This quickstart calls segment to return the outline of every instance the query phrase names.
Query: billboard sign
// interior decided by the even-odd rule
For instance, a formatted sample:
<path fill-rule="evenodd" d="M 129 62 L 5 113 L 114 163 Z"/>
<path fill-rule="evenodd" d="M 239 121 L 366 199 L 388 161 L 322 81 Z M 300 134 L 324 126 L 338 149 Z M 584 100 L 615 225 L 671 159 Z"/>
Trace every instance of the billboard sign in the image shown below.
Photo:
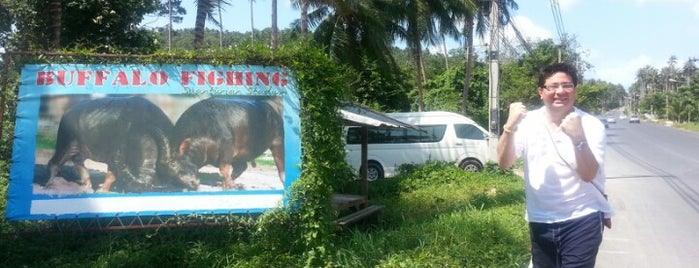
<path fill-rule="evenodd" d="M 301 147 L 300 142 L 299 96 L 293 74 L 284 68 L 256 66 L 176 65 L 156 65 L 116 64 L 110 65 L 52 64 L 48 65 L 27 65 L 22 69 L 6 217 L 11 220 L 51 219 L 197 214 L 255 213 L 283 205 L 285 193 L 300 174 Z"/>

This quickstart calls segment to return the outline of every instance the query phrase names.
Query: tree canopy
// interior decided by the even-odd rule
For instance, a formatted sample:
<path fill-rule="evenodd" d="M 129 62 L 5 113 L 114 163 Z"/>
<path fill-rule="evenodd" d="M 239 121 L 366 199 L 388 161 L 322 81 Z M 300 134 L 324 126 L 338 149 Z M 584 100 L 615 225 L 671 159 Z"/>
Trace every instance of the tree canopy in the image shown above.
<path fill-rule="evenodd" d="M 308 37 L 338 63 L 350 67 L 356 76 L 350 85 L 351 93 L 345 98 L 385 111 L 397 111 L 442 109 L 462 112 L 470 116 L 487 112 L 488 85 L 486 55 L 480 56 L 465 46 L 448 52 L 434 53 L 422 48 L 443 41 L 445 36 L 459 40 L 466 38 L 454 25 L 468 18 L 477 19 L 473 26 L 479 36 L 484 34 L 488 24 L 484 21 L 491 9 L 491 5 L 475 5 L 467 1 L 407 2 L 402 6 L 387 0 L 373 0 L 354 5 L 347 1 L 295 1 L 295 7 L 307 9 L 307 24 L 312 34 Z M 145 16 L 172 16 L 172 23 L 181 22 L 182 15 L 188 12 L 180 6 L 181 1 L 135 0 L 105 0 L 101 1 L 77 0 L 64 1 L 50 0 L 34 0 L 19 2 L 3 0 L 0 6 L 0 13 L 9 14 L 0 19 L 0 41 L 7 50 L 52 50 L 58 44 L 60 49 L 78 49 L 89 52 L 147 54 L 162 51 L 216 50 L 250 44 L 271 44 L 272 29 L 252 29 L 255 33 L 248 32 L 242 33 L 208 29 L 202 26 L 170 31 L 167 25 L 153 29 L 138 27 Z M 502 107 L 514 100 L 537 104 L 535 77 L 538 68 L 557 61 L 573 62 L 583 72 L 591 67 L 578 52 L 580 48 L 574 37 L 567 36 L 559 44 L 550 39 L 527 44 L 526 53 L 510 54 L 502 53 L 500 87 Z M 617 86 L 600 87 L 598 80 L 593 87 L 582 87 L 580 104 L 600 112 L 618 107 L 627 98 Z M 197 12 L 205 12 L 203 17 L 221 28 L 216 16 L 217 6 L 225 7 L 229 2 L 208 0 L 197 2 Z M 292 27 L 281 31 L 279 40 L 282 44 L 304 39 L 303 28 Z M 501 13 L 500 24 L 508 23 L 510 11 L 518 8 L 516 2 L 508 1 L 497 2 Z M 680 70 L 666 71 L 667 74 L 688 74 L 695 70 L 691 64 Z M 408 12 L 411 4 L 424 5 L 420 13 Z M 410 46 L 394 48 L 394 41 L 404 39 Z M 50 6 L 56 2 L 60 4 L 60 12 Z M 613 98 L 614 100 L 594 100 L 601 96 Z M 53 29 L 60 24 L 60 35 Z M 52 38 L 59 36 L 59 41 L 53 43 Z M 449 94 L 443 92 L 448 86 Z M 474 59 L 473 66 L 467 63 Z M 525 43 L 519 47 L 524 51 Z"/>

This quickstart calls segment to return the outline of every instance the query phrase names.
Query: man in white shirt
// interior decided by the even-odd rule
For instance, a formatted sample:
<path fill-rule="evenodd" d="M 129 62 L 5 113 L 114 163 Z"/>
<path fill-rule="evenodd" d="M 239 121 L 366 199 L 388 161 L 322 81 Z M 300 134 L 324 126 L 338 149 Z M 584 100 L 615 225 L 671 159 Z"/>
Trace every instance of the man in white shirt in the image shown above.
<path fill-rule="evenodd" d="M 603 225 L 611 228 L 611 218 L 613 211 L 604 194 L 605 177 L 604 164 L 606 145 L 606 131 L 603 124 L 595 117 L 573 106 L 577 96 L 578 74 L 574 66 L 566 63 L 558 63 L 542 69 L 538 82 L 538 92 L 544 105 L 533 111 L 527 111 L 525 106 L 520 102 L 510 104 L 509 115 L 497 148 L 499 167 L 508 170 L 519 156 L 524 159 L 524 175 L 526 199 L 526 219 L 529 223 L 532 248 L 532 263 L 534 267 L 594 267 L 596 256 L 602 240 Z"/>

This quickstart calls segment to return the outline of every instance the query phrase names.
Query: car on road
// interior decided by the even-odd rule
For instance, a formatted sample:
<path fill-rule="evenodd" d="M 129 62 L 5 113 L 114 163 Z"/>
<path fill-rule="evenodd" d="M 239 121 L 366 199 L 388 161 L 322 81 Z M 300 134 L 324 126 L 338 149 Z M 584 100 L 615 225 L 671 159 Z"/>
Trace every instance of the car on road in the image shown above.
<path fill-rule="evenodd" d="M 638 116 L 634 115 L 633 115 L 629 117 L 629 123 L 640 123 L 640 120 Z"/>
<path fill-rule="evenodd" d="M 607 123 L 616 123 L 616 119 L 613 117 L 607 117 L 606 120 Z"/>

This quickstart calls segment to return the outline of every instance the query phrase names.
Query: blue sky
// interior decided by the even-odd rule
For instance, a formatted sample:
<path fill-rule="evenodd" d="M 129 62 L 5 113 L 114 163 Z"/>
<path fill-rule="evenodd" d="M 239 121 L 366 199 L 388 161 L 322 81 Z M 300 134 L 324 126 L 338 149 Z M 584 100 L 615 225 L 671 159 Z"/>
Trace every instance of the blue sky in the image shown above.
<path fill-rule="evenodd" d="M 579 50 L 594 67 L 585 73 L 586 78 L 595 78 L 622 85 L 627 88 L 633 83 L 637 70 L 647 65 L 660 69 L 665 66 L 672 55 L 677 56 L 679 68 L 690 58 L 699 58 L 699 0 L 559 0 L 559 4 L 563 27 L 566 33 L 575 37 L 580 46 Z M 515 25 L 526 38 L 534 41 L 551 38 L 558 42 L 558 34 L 551 6 L 551 1 L 514 0 L 519 3 L 519 9 L 513 12 Z M 223 14 L 223 23 L 226 30 L 242 32 L 251 30 L 249 1 L 230 1 L 234 4 L 226 8 Z M 254 25 L 256 29 L 270 28 L 271 0 L 256 0 L 253 8 L 255 16 Z M 299 12 L 290 6 L 289 1 L 278 0 L 278 24 L 280 28 L 287 28 L 290 22 L 298 18 Z M 183 23 L 174 27 L 178 28 L 193 28 L 196 11 L 191 0 L 184 0 L 188 13 Z M 154 27 L 162 26 L 165 22 L 157 21 L 146 25 Z M 446 43 L 449 49 L 454 48 L 459 44 L 453 41 Z M 513 37 L 512 42 L 517 43 Z"/>

